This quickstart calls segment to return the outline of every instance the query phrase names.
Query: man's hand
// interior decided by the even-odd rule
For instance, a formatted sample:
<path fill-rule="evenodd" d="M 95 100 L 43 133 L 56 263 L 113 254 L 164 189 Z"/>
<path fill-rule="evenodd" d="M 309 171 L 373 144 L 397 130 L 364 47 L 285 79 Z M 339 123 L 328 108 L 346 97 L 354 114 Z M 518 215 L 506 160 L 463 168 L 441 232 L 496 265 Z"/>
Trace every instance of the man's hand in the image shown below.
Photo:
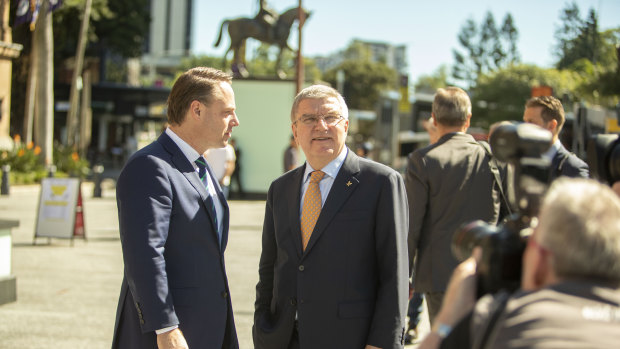
<path fill-rule="evenodd" d="M 189 349 L 188 345 L 180 329 L 176 327 L 176 329 L 157 335 L 157 345 L 159 349 Z"/>
<path fill-rule="evenodd" d="M 381 348 L 370 345 L 366 345 L 365 348 L 366 349 L 381 349 Z"/>

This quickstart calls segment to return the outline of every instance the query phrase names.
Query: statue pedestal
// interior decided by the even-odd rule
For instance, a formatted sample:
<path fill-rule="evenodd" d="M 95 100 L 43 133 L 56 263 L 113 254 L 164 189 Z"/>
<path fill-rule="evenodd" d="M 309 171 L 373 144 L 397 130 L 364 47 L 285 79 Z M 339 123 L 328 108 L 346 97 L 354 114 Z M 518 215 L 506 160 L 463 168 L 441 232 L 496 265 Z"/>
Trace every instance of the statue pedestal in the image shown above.
<path fill-rule="evenodd" d="M 11 274 L 11 261 L 12 255 L 11 251 L 12 247 L 11 229 L 15 227 L 19 226 L 19 221 L 9 220 L 0 220 L 0 305 L 3 304 L 16 301 L 17 297 L 16 290 L 16 277 Z"/>

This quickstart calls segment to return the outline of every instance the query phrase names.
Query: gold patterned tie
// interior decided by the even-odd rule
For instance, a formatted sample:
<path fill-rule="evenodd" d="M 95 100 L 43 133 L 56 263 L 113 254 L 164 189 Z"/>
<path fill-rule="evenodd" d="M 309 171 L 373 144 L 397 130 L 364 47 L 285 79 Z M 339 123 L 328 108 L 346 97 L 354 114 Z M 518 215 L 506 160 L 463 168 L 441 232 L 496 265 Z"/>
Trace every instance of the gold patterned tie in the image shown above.
<path fill-rule="evenodd" d="M 322 204 L 321 193 L 319 187 L 319 183 L 325 175 L 325 173 L 321 171 L 315 171 L 310 174 L 310 180 L 305 195 L 302 209 L 301 220 L 302 242 L 304 252 L 307 245 L 321 210 Z"/>

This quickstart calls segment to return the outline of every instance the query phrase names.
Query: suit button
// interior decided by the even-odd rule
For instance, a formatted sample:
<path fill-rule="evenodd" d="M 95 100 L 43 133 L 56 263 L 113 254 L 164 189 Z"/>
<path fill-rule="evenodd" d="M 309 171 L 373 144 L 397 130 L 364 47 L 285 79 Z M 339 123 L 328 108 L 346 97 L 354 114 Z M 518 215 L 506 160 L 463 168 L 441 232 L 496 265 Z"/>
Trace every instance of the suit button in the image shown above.
<path fill-rule="evenodd" d="M 290 301 L 291 305 L 295 306 L 297 303 L 296 299 L 295 298 L 291 298 Z"/>
<path fill-rule="evenodd" d="M 298 270 L 303 272 L 305 268 L 303 267 L 305 266 L 301 265 L 298 267 Z"/>
<path fill-rule="evenodd" d="M 223 298 L 227 298 L 228 296 L 228 292 L 224 291 L 221 293 L 221 295 Z"/>

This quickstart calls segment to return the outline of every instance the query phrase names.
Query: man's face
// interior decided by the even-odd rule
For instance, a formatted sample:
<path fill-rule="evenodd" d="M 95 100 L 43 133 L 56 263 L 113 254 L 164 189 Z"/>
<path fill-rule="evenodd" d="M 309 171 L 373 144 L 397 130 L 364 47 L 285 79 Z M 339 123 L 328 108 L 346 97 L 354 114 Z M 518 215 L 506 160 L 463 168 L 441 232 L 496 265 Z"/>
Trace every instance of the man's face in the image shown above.
<path fill-rule="evenodd" d="M 292 128 L 293 134 L 297 142 L 301 147 L 309 164 L 316 170 L 321 169 L 338 156 L 344 147 L 346 136 L 348 129 L 348 120 L 342 119 L 336 124 L 331 126 L 326 124 L 324 120 L 320 120 L 316 123 L 312 125 L 308 125 L 300 121 L 293 123 Z M 336 97 L 332 97 L 321 99 L 306 99 L 301 101 L 296 112 L 295 119 L 298 120 L 303 117 L 312 117 L 341 116 L 342 114 L 340 105 Z"/>
<path fill-rule="evenodd" d="M 207 105 L 201 103 L 200 108 L 201 116 L 204 112 L 204 116 L 201 120 L 201 124 L 203 128 L 203 132 L 208 148 L 221 148 L 225 146 L 232 135 L 232 128 L 239 125 L 239 121 L 235 113 L 236 107 L 234 97 L 234 93 L 230 84 L 225 82 L 220 82 L 218 86 L 214 88 L 214 93 L 211 98 L 211 102 Z"/>
<path fill-rule="evenodd" d="M 538 106 L 536 107 L 530 107 L 525 109 L 523 117 L 524 122 L 533 124 L 537 125 L 554 133 L 555 127 L 552 122 L 545 122 L 542 116 L 543 107 Z"/>

